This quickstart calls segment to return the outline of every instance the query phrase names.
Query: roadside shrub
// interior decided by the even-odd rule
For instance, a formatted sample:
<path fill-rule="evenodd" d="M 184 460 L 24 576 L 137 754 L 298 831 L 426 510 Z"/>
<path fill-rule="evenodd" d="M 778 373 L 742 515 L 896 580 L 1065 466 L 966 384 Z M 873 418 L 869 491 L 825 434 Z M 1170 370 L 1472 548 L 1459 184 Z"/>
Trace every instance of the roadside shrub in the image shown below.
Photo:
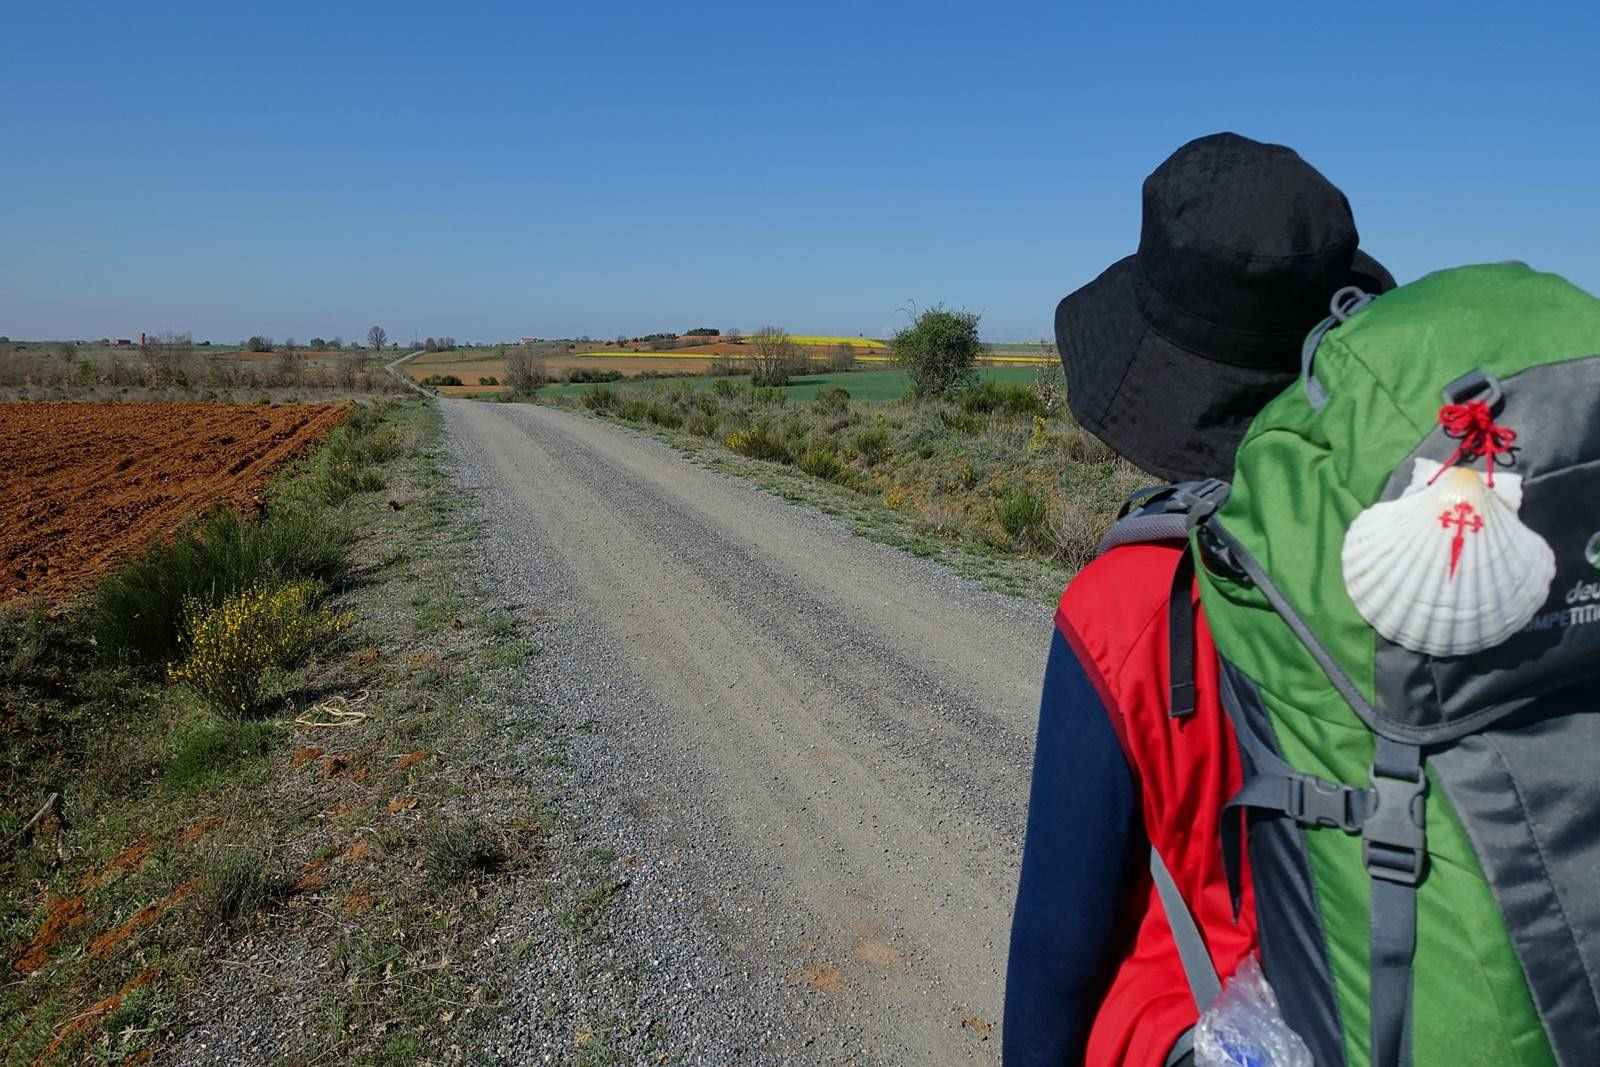
<path fill-rule="evenodd" d="M 892 353 L 905 368 L 912 382 L 914 394 L 919 397 L 940 396 L 972 380 L 976 358 L 987 350 L 978 337 L 979 316 L 975 313 L 950 311 L 939 305 L 921 314 L 913 325 L 895 334 L 889 343 Z"/>
<path fill-rule="evenodd" d="M 725 377 L 721 377 L 711 383 L 711 391 L 717 396 L 723 398 L 733 398 L 741 389 L 741 383 Z"/>
<path fill-rule="evenodd" d="M 615 412 L 622 418 L 628 421 L 641 422 L 647 419 L 650 409 L 650 404 L 639 398 L 631 396 L 625 396 L 620 398 Z"/>
<path fill-rule="evenodd" d="M 304 658 L 313 646 L 340 628 L 341 620 L 315 604 L 316 588 L 312 582 L 296 582 L 283 585 L 250 587 L 212 606 L 202 601 L 193 602 L 185 611 L 181 634 L 184 658 L 168 670 L 169 680 L 187 687 L 219 714 L 244 717 L 257 708 L 262 680 L 269 670 L 288 668 Z"/>
<path fill-rule="evenodd" d="M 700 411 L 689 414 L 685 424 L 685 429 L 689 432 L 698 436 L 709 438 L 716 438 L 719 426 L 719 421 L 716 416 Z"/>
<path fill-rule="evenodd" d="M 262 908 L 286 896 L 292 884 L 281 860 L 270 853 L 251 846 L 221 846 L 209 850 L 203 859 L 198 898 L 198 911 L 203 919 L 216 926 L 230 926 L 246 920 Z"/>
<path fill-rule="evenodd" d="M 585 392 L 582 397 L 582 403 L 589 410 L 597 412 L 611 411 L 617 406 L 617 392 L 605 386 L 599 386 Z"/>
<path fill-rule="evenodd" d="M 622 372 L 614 370 L 598 370 L 586 368 L 580 368 L 569 371 L 566 377 L 566 381 L 573 384 L 594 383 L 609 383 L 622 380 L 625 376 Z"/>
<path fill-rule="evenodd" d="M 191 603 L 214 604 L 244 588 L 269 580 L 328 579 L 342 567 L 352 531 L 343 517 L 326 509 L 293 505 L 273 508 L 260 523 L 248 521 L 229 508 L 217 510 L 180 533 L 172 542 L 157 545 L 98 583 L 88 610 L 88 627 L 103 661 L 150 666 L 166 661 L 178 650 L 184 613 Z"/>
<path fill-rule="evenodd" d="M 355 405 L 343 423 L 330 434 L 319 448 L 299 464 L 300 477 L 290 479 L 278 493 L 279 499 L 335 507 L 357 493 L 381 490 L 386 484 L 377 466 L 398 456 L 404 448 L 398 434 L 394 429 L 382 425 L 382 414 L 375 408 Z"/>
<path fill-rule="evenodd" d="M 1035 416 L 1033 420 L 1033 430 L 1027 444 L 1027 451 L 1031 453 L 1043 451 L 1059 445 L 1061 438 L 1048 430 L 1048 421 L 1041 416 Z"/>
<path fill-rule="evenodd" d="M 458 376 L 447 374 L 435 374 L 422 379 L 420 384 L 431 387 L 448 386 L 460 386 L 464 384 Z"/>
<path fill-rule="evenodd" d="M 500 384 L 498 378 L 493 376 L 479 377 L 479 384 L 483 386 L 496 386 Z"/>
<path fill-rule="evenodd" d="M 813 408 L 821 414 L 842 414 L 848 411 L 850 402 L 850 395 L 847 389 L 836 386 L 831 386 L 819 392 L 813 401 Z"/>
<path fill-rule="evenodd" d="M 995 509 L 997 521 L 1015 546 L 1022 547 L 1044 547 L 1050 535 L 1048 528 L 1048 506 L 1044 497 L 1029 487 L 1019 486 L 1008 490 L 997 504 Z"/>
<path fill-rule="evenodd" d="M 1066 405 L 1066 383 L 1062 364 L 1057 360 L 1048 365 L 1037 368 L 1032 388 L 1038 404 L 1039 412 L 1047 417 L 1064 410 Z M 1056 359 L 1053 342 L 1041 342 L 1041 348 L 1048 346 L 1048 352 L 1052 359 Z"/>
<path fill-rule="evenodd" d="M 888 458 L 891 452 L 888 430 L 880 425 L 860 430 L 851 440 L 851 446 L 861 457 L 868 466 L 874 466 Z"/>
<path fill-rule="evenodd" d="M 963 390 L 960 396 L 961 408 L 968 413 L 986 413 L 999 412 L 1010 416 L 1038 415 L 1045 414 L 1039 398 L 1031 387 L 1019 384 L 984 381 Z"/>
<path fill-rule="evenodd" d="M 1055 558 L 1068 567 L 1077 570 L 1085 566 L 1094 559 L 1101 538 L 1105 531 L 1106 522 L 1096 522 L 1085 509 L 1068 502 L 1052 517 L 1050 525 Z"/>
<path fill-rule="evenodd" d="M 721 413 L 721 402 L 719 397 L 705 390 L 700 390 L 688 395 L 687 402 L 693 408 L 705 414 L 715 416 Z"/>
<path fill-rule="evenodd" d="M 977 413 L 970 413 L 960 409 L 941 406 L 938 412 L 938 417 L 942 425 L 948 429 L 966 435 L 976 435 L 982 433 L 987 427 L 986 417 Z"/>
<path fill-rule="evenodd" d="M 730 433 L 724 440 L 725 446 L 732 451 L 756 459 L 786 463 L 792 462 L 792 456 L 783 441 L 764 424 L 758 424 L 747 429 Z"/>
<path fill-rule="evenodd" d="M 753 402 L 764 405 L 775 406 L 782 406 L 786 405 L 787 393 L 781 388 L 771 386 L 769 387 L 752 387 L 750 396 Z"/>
<path fill-rule="evenodd" d="M 684 417 L 680 411 L 670 403 L 662 400 L 655 400 L 649 404 L 646 413 L 646 417 L 649 422 L 667 428 L 676 429 L 683 425 Z"/>
<path fill-rule="evenodd" d="M 823 447 L 814 447 L 807 450 L 802 456 L 798 465 L 803 472 L 818 478 L 830 481 L 837 480 L 845 467 L 834 449 Z"/>

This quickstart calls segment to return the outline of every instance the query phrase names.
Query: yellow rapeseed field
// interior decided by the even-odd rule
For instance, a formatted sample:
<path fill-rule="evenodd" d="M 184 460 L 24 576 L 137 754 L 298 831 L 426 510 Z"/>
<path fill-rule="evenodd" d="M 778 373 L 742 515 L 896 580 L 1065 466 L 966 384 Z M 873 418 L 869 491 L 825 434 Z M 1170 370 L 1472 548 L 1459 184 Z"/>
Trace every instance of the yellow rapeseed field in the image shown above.
<path fill-rule="evenodd" d="M 861 337 L 831 336 L 791 335 L 790 340 L 797 344 L 805 346 L 835 346 L 839 344 L 844 344 L 860 348 L 882 348 L 886 346 L 886 342 L 882 340 Z"/>

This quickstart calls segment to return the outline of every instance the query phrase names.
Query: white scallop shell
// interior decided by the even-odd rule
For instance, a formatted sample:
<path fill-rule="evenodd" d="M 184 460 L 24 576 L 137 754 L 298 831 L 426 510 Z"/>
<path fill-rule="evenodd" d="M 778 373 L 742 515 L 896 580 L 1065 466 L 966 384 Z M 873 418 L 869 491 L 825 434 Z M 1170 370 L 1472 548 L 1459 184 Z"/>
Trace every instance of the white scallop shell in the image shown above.
<path fill-rule="evenodd" d="M 1403 647 L 1433 656 L 1462 656 L 1497 645 L 1525 626 L 1544 604 L 1555 573 L 1554 553 L 1546 541 L 1517 518 L 1523 492 L 1521 476 L 1497 471 L 1491 489 L 1480 470 L 1454 466 L 1429 483 L 1442 468 L 1437 462 L 1417 459 L 1410 486 L 1400 498 L 1370 506 L 1353 521 L 1343 544 L 1342 562 L 1345 585 L 1360 614 L 1385 638 Z M 1453 520 L 1465 517 L 1467 528 L 1458 527 Z"/>

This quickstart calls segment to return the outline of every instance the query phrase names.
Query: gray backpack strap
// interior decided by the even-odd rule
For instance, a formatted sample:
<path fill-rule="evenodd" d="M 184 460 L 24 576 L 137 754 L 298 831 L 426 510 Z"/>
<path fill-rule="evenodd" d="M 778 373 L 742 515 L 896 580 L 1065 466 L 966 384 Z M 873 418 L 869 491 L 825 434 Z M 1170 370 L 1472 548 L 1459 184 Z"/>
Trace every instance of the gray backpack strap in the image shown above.
<path fill-rule="evenodd" d="M 1370 927 L 1370 978 L 1371 1062 L 1374 1067 L 1412 1067 L 1413 966 L 1416 943 L 1417 887 L 1425 875 L 1427 861 L 1425 808 L 1427 784 L 1422 747 L 1377 733 L 1370 789 L 1363 791 L 1310 779 L 1318 806 L 1329 806 L 1328 818 L 1295 819 L 1302 824 L 1326 825 L 1361 834 L 1371 894 Z M 1376 733 L 1376 717 L 1368 703 L 1254 556 L 1219 523 L 1209 522 L 1206 528 L 1226 557 L 1227 564 L 1240 569 L 1319 664 L 1336 690 Z M 1248 781 L 1235 800 L 1241 806 L 1295 811 L 1249 793 L 1276 791 L 1274 782 L 1258 786 Z M 1224 857 L 1233 884 L 1239 846 L 1229 843 L 1228 817 L 1224 819 Z M 1239 731 L 1240 743 L 1249 744 L 1248 731 Z M 1286 775 L 1278 780 L 1293 785 Z"/>
<path fill-rule="evenodd" d="M 1192 1067 L 1194 1061 L 1193 1052 L 1195 1036 L 1195 1027 L 1190 1027 L 1181 1034 L 1170 1050 L 1164 1062 L 1164 1067 Z"/>
<path fill-rule="evenodd" d="M 1409 1067 L 1412 1063 L 1413 966 L 1417 932 L 1417 889 L 1424 867 L 1425 851 L 1422 804 L 1426 788 L 1421 747 L 1378 737 L 1372 770 L 1373 792 L 1377 800 L 1363 827 L 1364 848 L 1371 889 L 1370 963 L 1371 1059 L 1374 1067 Z"/>
<path fill-rule="evenodd" d="M 1150 850 L 1150 868 L 1156 889 L 1166 915 L 1197 1010 L 1203 1014 L 1220 993 L 1220 980 L 1200 931 L 1169 869 L 1158 851 L 1153 846 Z"/>

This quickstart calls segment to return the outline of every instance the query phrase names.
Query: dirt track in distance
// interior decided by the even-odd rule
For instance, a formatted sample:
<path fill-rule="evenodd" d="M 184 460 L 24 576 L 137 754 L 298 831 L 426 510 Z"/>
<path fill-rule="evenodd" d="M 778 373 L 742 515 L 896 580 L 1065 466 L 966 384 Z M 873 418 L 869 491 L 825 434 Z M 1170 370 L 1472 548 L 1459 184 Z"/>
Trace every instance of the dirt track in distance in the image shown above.
<path fill-rule="evenodd" d="M 59 604 L 87 585 L 96 576 L 133 555 L 154 538 L 170 535 L 189 519 L 222 501 L 249 508 L 273 472 L 325 436 L 345 417 L 345 405 L 244 405 L 142 403 L 20 403 L 0 405 L 0 438 L 6 442 L 4 469 L 0 471 L 0 603 L 25 596 Z"/>
<path fill-rule="evenodd" d="M 641 851 L 666 845 L 681 858 L 681 887 L 724 937 L 691 950 L 709 977 L 734 956 L 763 976 L 738 995 L 790 1016 L 770 1063 L 998 1063 L 1004 958 L 1022 834 L 1038 689 L 1051 629 L 1049 606 L 991 594 L 939 567 L 853 536 L 841 523 L 695 465 L 655 440 L 607 423 L 547 408 L 443 400 L 456 478 L 479 493 L 497 584 L 535 618 L 558 618 L 563 635 L 531 668 L 554 673 L 575 722 L 584 719 L 605 759 L 577 768 L 593 796 L 621 798 L 614 819 L 635 820 Z M 650 926 L 640 910 L 639 949 L 653 956 L 677 951 L 672 931 Z M 805 1013 L 787 1007 L 803 989 Z"/>

